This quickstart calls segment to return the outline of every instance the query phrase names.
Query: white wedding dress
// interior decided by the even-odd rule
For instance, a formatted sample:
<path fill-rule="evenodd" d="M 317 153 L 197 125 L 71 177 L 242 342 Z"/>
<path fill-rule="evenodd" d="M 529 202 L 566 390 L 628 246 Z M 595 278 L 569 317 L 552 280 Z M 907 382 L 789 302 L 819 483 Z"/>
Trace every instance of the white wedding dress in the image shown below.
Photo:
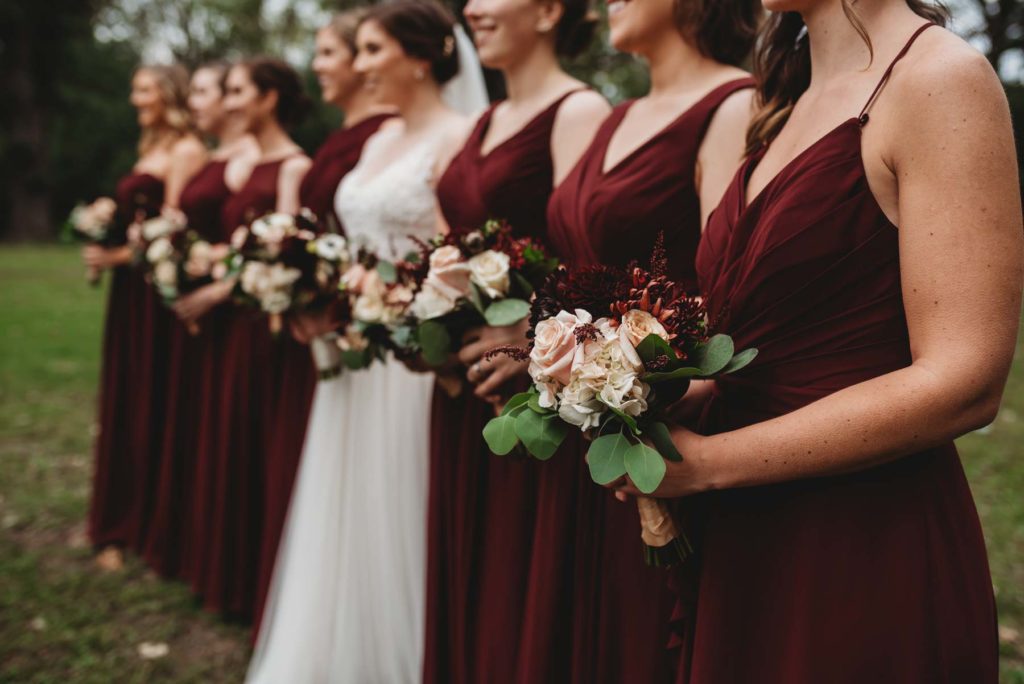
<path fill-rule="evenodd" d="M 318 383 L 304 449 L 260 633 L 246 681 L 255 684 L 402 684 L 420 681 L 424 639 L 426 527 L 430 407 L 434 375 L 409 372 L 401 363 L 392 360 Z M 336 194 L 336 207 L 352 240 L 368 240 L 381 252 L 400 258 L 414 247 L 409 235 L 427 239 L 437 233 L 435 197 L 431 177 L 437 156 L 437 143 L 432 140 L 409 148 L 401 158 L 368 178 L 361 163 L 343 179 Z M 362 159 L 371 159 L 384 137 L 396 134 L 386 127 L 367 143 Z"/>

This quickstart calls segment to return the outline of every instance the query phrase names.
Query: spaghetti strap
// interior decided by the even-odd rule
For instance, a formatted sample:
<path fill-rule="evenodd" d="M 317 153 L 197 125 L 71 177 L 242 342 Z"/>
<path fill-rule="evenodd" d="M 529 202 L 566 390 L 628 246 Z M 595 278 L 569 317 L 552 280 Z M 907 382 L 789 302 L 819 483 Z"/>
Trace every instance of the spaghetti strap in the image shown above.
<path fill-rule="evenodd" d="M 858 116 L 858 121 L 861 127 L 865 126 L 869 120 L 869 113 L 871 108 L 877 100 L 878 97 L 890 78 L 893 70 L 897 63 L 907 54 L 918 37 L 926 30 L 936 24 L 928 22 L 917 29 L 911 36 L 905 45 L 895 57 L 886 70 L 865 104 Z"/>

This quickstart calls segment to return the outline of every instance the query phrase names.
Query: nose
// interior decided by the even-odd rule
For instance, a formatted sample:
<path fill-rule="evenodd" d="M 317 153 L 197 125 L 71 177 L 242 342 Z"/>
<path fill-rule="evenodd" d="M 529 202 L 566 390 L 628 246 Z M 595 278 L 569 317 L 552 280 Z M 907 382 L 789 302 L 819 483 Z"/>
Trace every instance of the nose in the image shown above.
<path fill-rule="evenodd" d="M 359 51 L 357 54 L 352 66 L 353 70 L 360 75 L 365 75 L 368 71 L 369 67 L 368 63 L 368 59 L 364 51 Z"/>
<path fill-rule="evenodd" d="M 467 20 L 471 20 L 475 17 L 479 16 L 478 8 L 479 0 L 469 0 L 463 9 L 463 15 Z"/>

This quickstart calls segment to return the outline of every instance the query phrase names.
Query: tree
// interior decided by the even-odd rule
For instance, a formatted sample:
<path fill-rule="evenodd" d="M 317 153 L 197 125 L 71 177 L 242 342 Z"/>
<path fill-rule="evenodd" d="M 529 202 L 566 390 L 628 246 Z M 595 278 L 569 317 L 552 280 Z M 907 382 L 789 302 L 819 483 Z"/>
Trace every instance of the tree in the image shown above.
<path fill-rule="evenodd" d="M 1024 3 L 1019 0 L 965 0 L 981 14 L 976 27 L 968 31 L 966 37 L 980 39 L 985 42 L 984 51 L 991 64 L 999 71 L 1005 56 L 1016 51 L 1024 51 Z"/>

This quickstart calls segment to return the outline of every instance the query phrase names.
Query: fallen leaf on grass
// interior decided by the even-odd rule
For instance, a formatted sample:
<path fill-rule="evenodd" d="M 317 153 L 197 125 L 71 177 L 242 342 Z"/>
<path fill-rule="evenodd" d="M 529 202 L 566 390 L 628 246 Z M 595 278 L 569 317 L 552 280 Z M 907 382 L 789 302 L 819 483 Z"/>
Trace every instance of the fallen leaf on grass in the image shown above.
<path fill-rule="evenodd" d="M 168 644 L 160 642 L 142 642 L 138 647 L 138 652 L 141 658 L 148 660 L 163 658 L 169 654 L 169 648 Z"/>

